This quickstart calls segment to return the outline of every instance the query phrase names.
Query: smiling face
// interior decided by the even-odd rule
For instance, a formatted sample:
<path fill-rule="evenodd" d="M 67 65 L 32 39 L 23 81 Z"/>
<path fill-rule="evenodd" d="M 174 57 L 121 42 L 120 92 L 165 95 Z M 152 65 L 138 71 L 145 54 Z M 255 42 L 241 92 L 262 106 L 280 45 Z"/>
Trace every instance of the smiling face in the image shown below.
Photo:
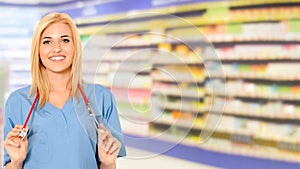
<path fill-rule="evenodd" d="M 44 65 L 48 74 L 51 73 L 68 74 L 71 72 L 71 68 L 74 55 L 74 44 L 72 34 L 72 32 L 68 24 L 58 22 L 50 25 L 44 30 L 41 36 L 39 55 L 43 65 Z"/>

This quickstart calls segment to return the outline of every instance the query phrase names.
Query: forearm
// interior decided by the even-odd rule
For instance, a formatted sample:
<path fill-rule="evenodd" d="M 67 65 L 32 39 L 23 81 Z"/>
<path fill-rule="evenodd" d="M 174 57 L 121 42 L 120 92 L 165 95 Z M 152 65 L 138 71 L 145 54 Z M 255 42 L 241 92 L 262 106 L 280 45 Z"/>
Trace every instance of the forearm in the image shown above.
<path fill-rule="evenodd" d="M 116 163 L 111 164 L 107 165 L 103 163 L 100 163 L 99 168 L 100 169 L 116 169 Z"/>
<path fill-rule="evenodd" d="M 5 169 L 22 169 L 23 167 L 23 163 L 10 162 L 6 164 Z"/>

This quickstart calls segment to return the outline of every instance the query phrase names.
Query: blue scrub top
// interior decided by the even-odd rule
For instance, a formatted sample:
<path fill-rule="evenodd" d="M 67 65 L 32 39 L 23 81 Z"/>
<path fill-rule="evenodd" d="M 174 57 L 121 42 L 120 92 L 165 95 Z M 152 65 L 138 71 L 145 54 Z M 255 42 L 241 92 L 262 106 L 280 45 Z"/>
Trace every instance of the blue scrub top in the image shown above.
<path fill-rule="evenodd" d="M 97 135 L 94 123 L 88 112 L 82 97 L 81 94 L 79 100 L 72 96 L 65 104 L 61 110 L 48 102 L 39 110 L 36 105 L 28 123 L 29 130 L 28 135 L 28 153 L 23 166 L 24 169 L 64 169 L 68 168 L 77 169 L 97 169 L 100 161 L 97 150 Z M 123 139 L 123 136 L 114 99 L 110 91 L 104 87 L 98 84 L 84 84 L 83 89 L 91 104 L 93 110 L 99 123 L 104 123 L 107 129 L 111 131 L 112 135 L 118 139 L 122 145 L 119 156 L 125 156 L 126 152 Z M 5 105 L 4 128 L 4 139 L 10 130 L 17 124 L 23 124 L 26 118 L 34 99 L 32 96 L 29 96 L 30 86 L 26 86 L 11 93 Z M 5 149 L 3 166 L 10 162 L 10 158 Z"/>

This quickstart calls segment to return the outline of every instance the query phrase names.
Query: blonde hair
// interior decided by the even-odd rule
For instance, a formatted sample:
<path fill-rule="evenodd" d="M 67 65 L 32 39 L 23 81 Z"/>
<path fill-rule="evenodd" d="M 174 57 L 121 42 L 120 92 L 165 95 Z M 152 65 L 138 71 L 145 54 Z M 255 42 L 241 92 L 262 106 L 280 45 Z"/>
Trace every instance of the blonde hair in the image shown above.
<path fill-rule="evenodd" d="M 39 108 L 43 107 L 45 103 L 49 100 L 50 88 L 50 84 L 47 76 L 45 67 L 42 64 L 40 60 L 39 53 L 41 40 L 41 36 L 45 29 L 50 25 L 56 23 L 64 23 L 69 26 L 71 30 L 75 49 L 74 54 L 71 71 L 71 77 L 70 79 L 72 83 L 72 95 L 78 98 L 79 94 L 78 84 L 81 85 L 82 60 L 81 57 L 82 51 L 80 37 L 78 30 L 75 24 L 72 19 L 68 14 L 62 13 L 52 12 L 41 19 L 37 26 L 33 35 L 32 41 L 31 52 L 31 66 L 32 84 L 30 92 L 31 96 L 35 95 L 38 90 L 40 97 Z"/>

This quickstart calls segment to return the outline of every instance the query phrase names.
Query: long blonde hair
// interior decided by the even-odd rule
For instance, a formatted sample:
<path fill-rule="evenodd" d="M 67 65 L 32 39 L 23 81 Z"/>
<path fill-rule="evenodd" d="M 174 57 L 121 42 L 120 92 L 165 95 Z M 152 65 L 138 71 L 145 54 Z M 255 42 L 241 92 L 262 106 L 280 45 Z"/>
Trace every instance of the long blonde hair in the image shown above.
<path fill-rule="evenodd" d="M 78 84 L 81 85 L 82 67 L 82 49 L 81 45 L 80 36 L 77 28 L 71 17 L 67 14 L 63 13 L 52 12 L 41 19 L 36 28 L 34 32 L 32 40 L 31 53 L 31 66 L 32 84 L 30 92 L 31 96 L 35 95 L 38 90 L 40 97 L 39 108 L 43 107 L 45 103 L 49 100 L 50 89 L 50 85 L 46 71 L 45 67 L 41 63 L 39 55 L 41 39 L 41 36 L 44 30 L 50 25 L 58 22 L 67 24 L 70 28 L 73 36 L 74 47 L 75 49 L 74 54 L 71 71 L 72 89 L 72 95 L 78 97 L 79 95 Z"/>

